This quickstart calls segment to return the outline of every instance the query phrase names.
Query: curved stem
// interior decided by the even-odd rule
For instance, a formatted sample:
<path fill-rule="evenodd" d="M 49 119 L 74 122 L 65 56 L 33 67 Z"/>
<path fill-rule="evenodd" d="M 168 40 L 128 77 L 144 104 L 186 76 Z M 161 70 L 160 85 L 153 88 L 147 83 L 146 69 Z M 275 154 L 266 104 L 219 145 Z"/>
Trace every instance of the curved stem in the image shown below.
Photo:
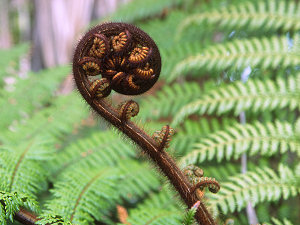
<path fill-rule="evenodd" d="M 192 186 L 184 175 L 178 167 L 173 159 L 169 156 L 167 152 L 159 150 L 159 146 L 158 146 L 153 138 L 148 135 L 140 128 L 137 125 L 130 121 L 123 123 L 119 117 L 119 114 L 109 105 L 105 101 L 101 99 L 92 101 L 87 98 L 86 100 L 97 113 L 125 134 L 138 145 L 140 146 L 143 151 L 147 154 L 158 167 L 161 171 L 169 180 L 189 208 L 198 200 L 195 195 L 191 192 Z M 195 216 L 196 220 L 202 225 L 215 224 L 214 221 L 204 205 L 201 202 L 200 205 Z M 82 96 L 88 96 L 87 92 L 86 94 Z"/>
<path fill-rule="evenodd" d="M 19 211 L 19 212 L 16 213 L 14 217 L 15 219 L 16 220 L 21 223 L 27 225 L 35 225 L 35 222 L 39 221 L 38 220 L 36 216 L 28 211 L 24 210 L 26 209 L 21 208 Z"/>

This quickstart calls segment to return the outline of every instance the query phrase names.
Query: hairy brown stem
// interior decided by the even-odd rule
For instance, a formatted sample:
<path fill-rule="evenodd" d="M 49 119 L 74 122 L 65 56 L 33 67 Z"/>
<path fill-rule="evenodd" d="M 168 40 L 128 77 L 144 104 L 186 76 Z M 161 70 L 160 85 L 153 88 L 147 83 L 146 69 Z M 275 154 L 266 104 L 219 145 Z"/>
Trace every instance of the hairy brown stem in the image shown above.
<path fill-rule="evenodd" d="M 164 174 L 169 180 L 189 208 L 198 200 L 192 191 L 192 186 L 171 157 L 165 151 L 161 151 L 155 142 L 155 140 L 145 133 L 145 132 L 132 122 L 130 121 L 124 124 L 120 119 L 116 111 L 112 108 L 103 100 L 91 100 L 86 92 L 86 99 L 93 109 L 109 122 L 120 130 L 136 143 L 146 153 Z M 196 213 L 195 218 L 201 225 L 205 225 L 216 224 L 204 205 L 201 203 Z"/>
<path fill-rule="evenodd" d="M 158 48 L 152 39 L 144 32 L 138 28 L 130 24 L 120 23 L 105 23 L 97 26 L 90 30 L 82 39 L 78 44 L 73 59 L 73 72 L 76 84 L 79 91 L 90 106 L 102 117 L 121 131 L 137 144 L 142 149 L 169 180 L 189 208 L 190 208 L 199 200 L 193 190 L 192 184 L 178 167 L 172 157 L 167 154 L 164 150 L 168 145 L 169 140 L 172 133 L 169 126 L 162 130 L 161 137 L 157 135 L 153 138 L 135 124 L 129 118 L 135 115 L 129 108 L 130 101 L 119 111 L 106 102 L 102 97 L 107 96 L 104 92 L 103 79 L 106 79 L 107 84 L 113 90 L 119 93 L 127 95 L 137 95 L 145 92 L 151 88 L 157 80 L 159 76 L 161 68 L 161 60 Z M 216 224 L 204 205 L 201 203 L 196 212 L 195 217 L 199 224 L 204 225 Z M 90 85 L 91 81 L 99 83 L 99 86 L 95 85 Z M 133 109 L 138 113 L 138 106 Z M 97 96 L 93 95 L 97 92 Z M 164 129 L 166 133 L 162 133 Z"/>
<path fill-rule="evenodd" d="M 27 225 L 35 225 L 35 222 L 39 221 L 38 220 L 36 216 L 28 211 L 24 210 L 26 209 L 21 208 L 19 211 L 19 212 L 16 213 L 14 217 L 15 219 L 16 220 L 21 223 Z"/>

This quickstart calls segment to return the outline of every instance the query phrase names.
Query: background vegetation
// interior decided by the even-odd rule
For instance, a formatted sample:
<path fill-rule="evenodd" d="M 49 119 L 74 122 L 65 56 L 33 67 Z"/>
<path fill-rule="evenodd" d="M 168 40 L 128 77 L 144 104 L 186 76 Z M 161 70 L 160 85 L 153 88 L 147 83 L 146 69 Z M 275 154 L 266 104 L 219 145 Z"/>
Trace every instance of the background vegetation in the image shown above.
<path fill-rule="evenodd" d="M 217 1 L 179 0 L 132 0 L 104 19 L 93 20 L 92 24 L 107 20 L 133 23 L 146 31 L 156 42 L 161 52 L 163 65 L 159 81 L 152 90 L 142 96 L 133 97 L 140 103 L 140 112 L 135 121 L 151 133 L 169 123 L 176 131 L 169 152 L 175 157 L 181 168 L 193 163 L 202 168 L 206 176 L 214 177 L 221 183 L 221 191 L 216 194 L 205 193 L 205 202 L 211 211 L 218 224 L 249 224 L 256 220 L 260 223 L 279 224 L 297 224 L 299 217 L 300 166 L 299 162 L 300 148 L 300 55 L 299 51 L 300 7 L 298 1 L 257 0 L 221 0 Z M 185 212 L 184 207 L 166 181 L 131 142 L 120 135 L 100 119 L 96 119 L 76 91 L 69 91 L 67 75 L 71 73 L 70 64 L 34 72 L 24 69 L 24 64 L 35 42 L 23 42 L 18 26 L 12 26 L 13 47 L 0 51 L 0 222 L 4 225 L 13 219 L 13 214 L 22 206 L 44 216 L 40 223 L 63 220 L 75 224 L 182 224 Z M 120 102 L 124 97 L 114 93 L 111 102 Z M 11 11 L 11 21 L 16 21 L 16 12 Z M 34 16 L 34 11 L 28 2 L 29 12 Z"/>

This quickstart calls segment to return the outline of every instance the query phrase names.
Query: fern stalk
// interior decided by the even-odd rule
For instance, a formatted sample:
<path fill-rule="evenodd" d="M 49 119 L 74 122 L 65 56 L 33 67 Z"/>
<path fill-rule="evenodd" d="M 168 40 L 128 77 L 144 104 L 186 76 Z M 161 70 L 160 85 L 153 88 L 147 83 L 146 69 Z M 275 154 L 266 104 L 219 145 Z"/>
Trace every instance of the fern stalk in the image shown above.
<path fill-rule="evenodd" d="M 79 43 L 76 49 L 73 60 L 73 71 L 76 84 L 78 89 L 85 100 L 98 114 L 128 137 L 142 149 L 157 166 L 168 179 L 189 208 L 198 200 L 193 191 L 193 186 L 178 167 L 173 159 L 164 149 L 168 147 L 173 131 L 168 125 L 164 126 L 161 131 L 157 132 L 151 137 L 134 123 L 130 121 L 130 118 L 137 115 L 139 111 L 139 107 L 137 103 L 131 100 L 124 103 L 117 110 L 105 101 L 105 97 L 109 95 L 111 89 L 123 94 L 132 95 L 140 94 L 148 90 L 156 81 L 160 72 L 161 62 L 160 56 L 156 45 L 150 37 L 145 33 L 132 25 L 119 23 L 107 23 L 95 27 L 86 34 Z M 109 65 L 108 76 L 105 75 L 105 71 L 101 72 L 103 78 L 92 82 L 89 79 L 89 71 L 85 65 L 94 65 L 91 71 L 95 71 L 100 67 L 96 65 L 99 59 L 94 59 L 85 47 L 90 45 L 94 35 L 102 39 L 103 43 L 108 42 L 105 35 L 111 36 L 113 32 L 115 36 L 124 30 L 127 32 L 127 39 L 124 38 L 124 45 L 120 47 L 121 51 L 117 53 L 123 57 L 128 57 L 128 46 L 148 46 L 143 48 L 143 55 L 137 57 L 134 55 L 128 59 L 131 68 L 135 68 L 146 62 L 151 68 L 153 77 L 146 82 L 141 80 L 143 85 L 138 86 L 132 79 L 134 75 L 138 82 L 142 74 L 127 75 L 127 69 L 122 67 L 122 62 L 117 70 L 124 70 L 124 72 L 112 74 L 116 69 L 112 63 L 106 62 Z M 202 202 L 195 215 L 196 220 L 202 225 L 216 224 Z M 111 57 L 115 57 L 113 49 L 107 50 L 103 44 L 103 51 L 105 56 L 100 59 L 105 61 Z M 130 40 L 131 34 L 135 39 Z M 141 70 L 138 67 L 135 71 Z M 87 59 L 89 64 L 82 64 L 87 62 Z M 149 79 L 144 76 L 143 79 Z M 98 36 L 100 32 L 102 36 Z M 148 53 L 148 49 L 152 49 Z"/>

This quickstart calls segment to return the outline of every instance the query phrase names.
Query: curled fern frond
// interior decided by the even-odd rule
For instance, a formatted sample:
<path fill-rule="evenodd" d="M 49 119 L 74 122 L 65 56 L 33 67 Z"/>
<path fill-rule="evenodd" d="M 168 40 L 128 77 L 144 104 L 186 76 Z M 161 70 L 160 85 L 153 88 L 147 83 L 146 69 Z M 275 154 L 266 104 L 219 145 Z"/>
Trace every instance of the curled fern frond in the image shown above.
<path fill-rule="evenodd" d="M 181 158 L 181 164 L 184 165 L 199 163 L 209 160 L 217 159 L 219 162 L 224 159 L 229 160 L 233 157 L 234 159 L 238 159 L 242 154 L 247 153 L 251 156 L 259 153 L 263 155 L 271 156 L 279 152 L 284 153 L 289 150 L 300 155 L 300 132 L 297 137 L 295 130 L 295 126 L 289 123 L 277 121 L 274 123 L 271 122 L 264 124 L 257 122 L 245 125 L 237 124 L 224 130 L 218 131 L 203 138 L 194 144 L 194 149 L 185 156 Z"/>
<path fill-rule="evenodd" d="M 225 213 L 239 211 L 246 207 L 247 204 L 250 200 L 253 206 L 254 206 L 261 202 L 268 201 L 276 201 L 281 198 L 286 199 L 289 197 L 297 195 L 300 191 L 299 187 L 297 185 L 295 180 L 298 179 L 297 175 L 290 169 L 288 167 L 280 164 L 277 175 L 271 168 L 258 168 L 254 171 L 250 171 L 245 174 L 240 174 L 229 178 L 229 182 L 222 183 L 222 188 L 217 195 L 210 195 L 209 205 L 210 205 L 215 214 L 219 214 L 220 212 Z"/>
<path fill-rule="evenodd" d="M 139 104 L 132 100 L 130 100 L 121 104 L 120 109 L 120 117 L 122 122 L 126 122 L 126 121 L 131 119 L 129 118 L 136 116 L 139 112 Z"/>
<path fill-rule="evenodd" d="M 164 148 L 168 148 L 170 144 L 171 139 L 174 133 L 174 129 L 169 126 L 170 125 L 166 125 L 164 126 L 163 126 L 161 131 L 156 131 L 153 135 L 153 137 L 156 142 L 159 146 L 158 150 L 159 149 L 161 152 Z"/>
<path fill-rule="evenodd" d="M 198 100 L 188 104 L 181 109 L 175 117 L 172 126 L 174 127 L 184 120 L 184 118 L 192 114 L 196 113 L 200 115 L 205 114 L 203 113 L 211 114 L 215 113 L 219 115 L 233 110 L 235 115 L 237 115 L 243 111 L 250 110 L 254 112 L 268 110 L 280 109 L 288 107 L 291 111 L 300 107 L 299 101 L 300 95 L 300 74 L 296 76 L 289 76 L 286 80 L 282 78 L 278 78 L 274 81 L 270 79 L 262 80 L 250 80 L 245 83 L 239 81 L 232 83 L 211 91 L 202 96 Z"/>
<path fill-rule="evenodd" d="M 187 165 L 183 171 L 183 172 L 190 182 L 194 185 L 192 189 L 191 188 L 192 193 L 196 193 L 198 199 L 201 200 L 204 194 L 202 192 L 205 187 L 207 187 L 212 193 L 216 193 L 219 191 L 220 187 L 219 183 L 214 179 L 216 178 L 207 177 L 203 177 L 204 173 L 202 169 L 194 165 Z M 197 189 L 201 190 L 199 191 L 201 192 L 197 192 Z"/>
<path fill-rule="evenodd" d="M 182 74 L 186 74 L 191 71 L 197 71 L 201 70 L 202 72 L 223 71 L 229 68 L 241 70 L 249 66 L 254 67 L 259 67 L 263 69 L 275 69 L 280 66 L 282 68 L 293 67 L 300 64 L 300 54 L 295 45 L 293 45 L 291 40 L 299 40 L 298 36 L 293 37 L 290 39 L 285 36 L 278 37 L 274 36 L 270 38 L 255 38 L 243 40 L 235 40 L 231 42 L 214 45 L 209 47 L 199 54 L 187 58 L 178 63 L 169 77 L 168 76 L 169 81 L 173 80 Z"/>
<path fill-rule="evenodd" d="M 298 3 L 291 1 L 283 1 L 270 0 L 266 1 L 247 1 L 240 4 L 227 6 L 211 11 L 204 12 L 200 14 L 195 14 L 188 17 L 179 25 L 178 34 L 182 35 L 187 28 L 192 25 L 202 25 L 206 23 L 212 24 L 216 24 L 227 29 L 238 29 L 246 27 L 248 31 L 253 31 L 261 29 L 266 30 L 270 30 L 295 31 L 300 29 L 300 6 Z"/>

